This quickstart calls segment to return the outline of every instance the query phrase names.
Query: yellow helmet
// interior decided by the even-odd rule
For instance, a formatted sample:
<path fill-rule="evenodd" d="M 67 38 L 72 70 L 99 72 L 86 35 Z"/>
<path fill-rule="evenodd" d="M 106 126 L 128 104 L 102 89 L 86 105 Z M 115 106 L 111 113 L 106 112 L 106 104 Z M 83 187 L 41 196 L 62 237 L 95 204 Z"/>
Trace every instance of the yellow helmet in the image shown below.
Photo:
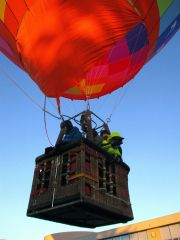
<path fill-rule="evenodd" d="M 108 138 L 107 141 L 108 139 L 108 141 L 114 137 L 118 137 L 122 139 L 125 139 L 117 132 L 112 132 Z"/>

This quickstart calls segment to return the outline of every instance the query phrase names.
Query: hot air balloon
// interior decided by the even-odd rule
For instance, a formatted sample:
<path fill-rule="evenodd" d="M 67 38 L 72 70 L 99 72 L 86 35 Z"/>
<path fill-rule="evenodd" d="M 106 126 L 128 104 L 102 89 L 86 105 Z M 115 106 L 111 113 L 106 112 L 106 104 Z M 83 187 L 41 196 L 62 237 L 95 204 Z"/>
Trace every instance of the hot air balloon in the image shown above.
<path fill-rule="evenodd" d="M 101 97 L 121 87 L 131 80 L 149 60 L 159 52 L 179 29 L 180 23 L 180 0 L 164 0 L 115 0 L 111 1 L 107 0 L 76 1 L 72 0 L 0 0 L 0 50 L 13 62 L 28 74 L 46 96 L 54 98 L 64 97 L 72 99 L 83 100 Z M 85 227 L 94 227 L 117 223 L 131 221 L 133 217 L 128 189 L 128 174 L 130 169 L 124 162 L 112 163 L 109 155 L 86 139 L 84 139 L 58 150 L 53 150 L 36 158 L 36 164 L 27 215 L 33 217 Z M 87 116 L 94 113 L 86 111 Z"/>
<path fill-rule="evenodd" d="M 150 0 L 144 1 L 140 0 L 92 1 L 54 0 L 50 1 L 46 0 L 7 0 L 9 1 L 2 0 L 0 14 L 0 50 L 12 61 L 18 66 L 28 73 L 46 96 L 56 98 L 61 96 L 73 99 L 83 99 L 99 97 L 111 92 L 122 86 L 132 79 L 148 60 L 152 58 L 171 38 L 177 31 L 179 27 L 179 14 L 180 4 L 178 0 L 163 1 Z"/>

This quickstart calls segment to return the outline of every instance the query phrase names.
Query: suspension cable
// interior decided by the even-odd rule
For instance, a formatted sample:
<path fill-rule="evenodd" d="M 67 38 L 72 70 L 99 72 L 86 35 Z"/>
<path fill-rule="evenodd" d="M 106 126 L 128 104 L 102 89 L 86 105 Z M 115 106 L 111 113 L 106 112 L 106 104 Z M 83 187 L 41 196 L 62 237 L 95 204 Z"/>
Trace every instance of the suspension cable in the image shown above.
<path fill-rule="evenodd" d="M 129 83 L 126 87 L 125 91 L 120 95 L 118 95 L 116 99 L 113 108 L 112 106 L 112 111 L 110 113 L 109 117 L 107 118 L 110 123 L 113 114 L 116 110 L 117 108 L 120 104 L 124 98 L 127 93 L 129 89 L 130 85 L 132 85 L 132 82 L 129 82 Z"/>
<path fill-rule="evenodd" d="M 113 113 L 116 109 L 119 104 L 122 100 L 125 95 L 125 94 L 127 91 L 129 87 L 128 87 L 124 93 L 121 97 L 119 101 L 118 99 L 118 102 L 115 102 L 115 104 L 112 110 L 108 119 L 111 119 Z M 141 31 L 143 30 L 139 29 L 138 36 L 134 45 L 132 52 L 134 52 L 134 48 L 135 49 L 139 39 Z M 154 1 L 152 1 L 152 5 L 151 3 L 149 10 L 150 9 L 153 7 Z M 144 20 L 146 19 L 148 15 L 148 10 L 144 18 Z M 125 77 L 127 76 L 128 72 L 126 69 Z M 130 61 L 129 61 L 127 69 L 128 69 L 129 65 L 130 65 Z M 129 84 L 130 87 L 130 83 L 132 83 L 131 81 Z M 146 60 L 145 58 L 144 63 Z"/>
<path fill-rule="evenodd" d="M 117 108 L 119 104 L 122 100 L 127 92 L 127 91 L 129 88 L 130 84 L 132 84 L 132 82 L 129 82 L 129 84 L 127 88 L 126 87 L 124 94 L 119 97 L 118 95 L 117 100 L 119 101 L 115 101 L 115 103 L 109 116 L 107 119 L 107 121 L 110 121 L 113 114 Z M 151 5 L 150 3 L 149 9 L 146 13 L 143 19 L 144 20 L 148 17 L 148 13 L 151 8 L 152 8 L 155 3 L 155 2 L 156 1 L 152 0 Z M 130 1 L 130 3 L 134 8 L 134 9 L 139 16 L 141 16 L 140 12 L 138 10 L 135 6 L 135 3 L 138 1 L 136 0 L 134 4 Z M 136 42 L 135 42 L 133 50 L 134 50 L 138 42 L 142 29 L 139 29 L 138 37 L 136 38 Z M 124 79 L 125 79 L 128 73 L 128 68 L 130 65 L 131 61 L 129 61 L 127 68 L 127 70 L 125 72 Z M 153 30 L 152 28 L 152 31 L 149 33 L 152 34 Z M 91 91 L 89 91 L 89 94 L 91 94 Z M 89 80 L 91 81 L 91 77 L 88 78 L 90 78 Z M 92 90 L 92 88 L 89 89 Z"/>

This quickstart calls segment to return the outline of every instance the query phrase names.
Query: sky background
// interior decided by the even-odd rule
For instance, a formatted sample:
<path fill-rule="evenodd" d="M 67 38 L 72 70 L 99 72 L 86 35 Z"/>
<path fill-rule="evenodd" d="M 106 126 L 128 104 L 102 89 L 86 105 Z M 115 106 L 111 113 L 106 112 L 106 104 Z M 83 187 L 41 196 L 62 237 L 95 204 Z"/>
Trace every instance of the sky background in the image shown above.
<path fill-rule="evenodd" d="M 91 102 L 91 110 L 105 120 L 112 114 L 110 125 L 111 131 L 118 131 L 124 137 L 123 152 L 123 159 L 131 168 L 129 175 L 129 189 L 134 216 L 134 220 L 128 224 L 146 220 L 174 213 L 180 211 L 180 62 L 179 58 L 180 54 L 179 44 L 180 40 L 180 32 L 175 36 L 160 53 L 151 60 L 129 84 L 112 94 Z M 25 73 L 0 54 L 0 170 L 0 239 L 13 240 L 42 240 L 45 235 L 66 231 L 84 231 L 89 229 L 75 227 L 28 217 L 26 215 L 35 164 L 35 158 L 43 153 L 45 147 L 50 146 L 45 131 L 43 111 L 18 88 L 17 83 L 32 99 L 43 107 L 44 97 L 39 89 Z M 86 108 L 86 103 L 62 99 L 61 104 L 62 113 L 68 115 L 75 115 Z M 56 118 L 46 115 L 48 133 L 50 140 L 54 144 L 59 132 L 59 122 Z M 56 106 L 53 100 L 48 100 L 46 109 L 56 115 Z M 97 228 L 93 231 L 102 231 L 124 225 L 117 224 L 106 227 Z"/>

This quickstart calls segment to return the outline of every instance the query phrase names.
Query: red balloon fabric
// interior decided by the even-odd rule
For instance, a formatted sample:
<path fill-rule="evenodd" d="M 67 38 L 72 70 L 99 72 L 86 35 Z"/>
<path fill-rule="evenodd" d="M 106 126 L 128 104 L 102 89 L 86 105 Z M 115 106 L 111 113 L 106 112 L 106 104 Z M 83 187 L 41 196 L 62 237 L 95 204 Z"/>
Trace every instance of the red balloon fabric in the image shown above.
<path fill-rule="evenodd" d="M 99 1 L 95 0 L 88 0 L 84 1 L 78 0 L 27 0 L 3 0 L 0 12 L 0 50 L 17 65 L 24 69 L 38 85 L 46 96 L 56 98 L 61 96 L 73 99 L 83 99 L 100 97 L 113 91 L 122 86 L 132 79 L 143 66 L 151 54 L 155 46 L 158 37 L 159 27 L 159 12 L 157 2 L 153 0 L 131 0 L 127 1 L 123 0 L 103 0 Z"/>

